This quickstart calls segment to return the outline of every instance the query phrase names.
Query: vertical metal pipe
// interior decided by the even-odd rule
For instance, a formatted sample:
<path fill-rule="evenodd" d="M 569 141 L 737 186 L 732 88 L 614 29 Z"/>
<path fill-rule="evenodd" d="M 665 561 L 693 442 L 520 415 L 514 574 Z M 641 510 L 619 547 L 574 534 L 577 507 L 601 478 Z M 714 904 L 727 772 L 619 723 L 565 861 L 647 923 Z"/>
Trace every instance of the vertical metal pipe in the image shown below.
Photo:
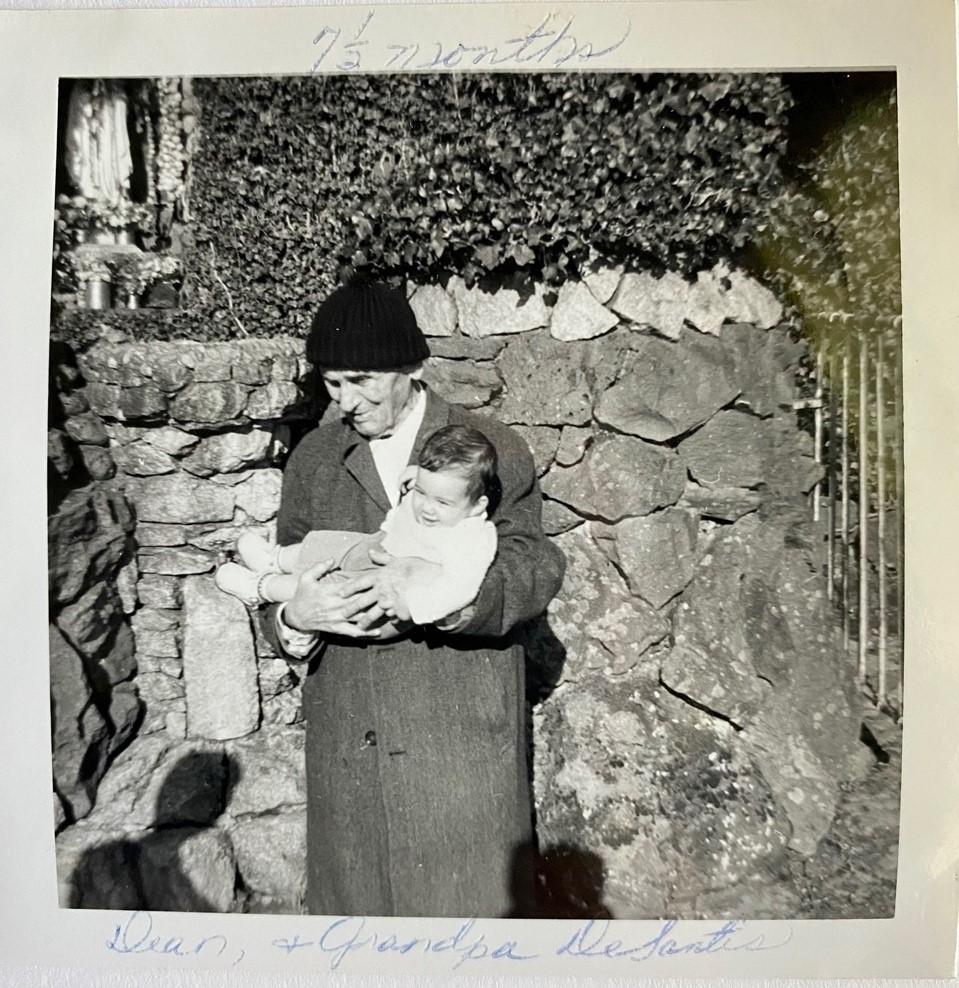
<path fill-rule="evenodd" d="M 895 471 L 896 539 L 897 622 L 896 627 L 899 645 L 899 669 L 897 693 L 897 704 L 900 715 L 903 709 L 903 699 L 902 688 L 904 669 L 904 528 L 903 417 L 902 368 L 901 338 L 895 338 L 894 347 L 895 365 L 893 377 L 895 418 L 896 431 L 893 444 Z"/>
<path fill-rule="evenodd" d="M 830 339 L 830 346 L 828 379 L 829 383 L 828 448 L 827 471 L 828 524 L 827 543 L 827 589 L 828 599 L 832 600 L 835 595 L 836 506 L 837 493 L 836 488 L 836 448 L 838 432 L 837 418 L 838 398 L 838 361 L 835 345 L 835 339 Z"/>
<path fill-rule="evenodd" d="M 869 628 L 868 597 L 868 513 L 869 491 L 868 464 L 868 409 L 869 373 L 868 341 L 861 328 L 858 335 L 859 351 L 859 409 L 858 464 L 859 539 L 858 595 L 858 669 L 860 681 L 865 684 L 867 675 L 867 652 Z"/>
<path fill-rule="evenodd" d="M 888 708 L 887 655 L 887 611 L 886 534 L 886 415 L 884 382 L 885 366 L 883 341 L 880 334 L 876 343 L 875 388 L 876 427 L 876 484 L 877 521 L 878 611 L 878 641 L 877 645 L 878 665 L 878 703 L 881 708 Z"/>
<path fill-rule="evenodd" d="M 850 426 L 850 412 L 851 342 L 848 334 L 844 332 L 842 340 L 842 380 L 841 403 L 842 426 L 841 447 L 841 511 L 840 530 L 842 549 L 841 600 L 842 606 L 842 630 L 844 651 L 848 651 L 850 642 L 850 587 L 852 567 L 850 531 L 850 450 L 849 446 Z"/>
<path fill-rule="evenodd" d="M 814 460 L 817 465 L 822 463 L 823 415 L 822 403 L 823 389 L 823 350 L 821 344 L 817 349 L 816 355 L 815 378 L 814 433 Z M 819 522 L 822 481 L 817 480 L 813 492 L 813 522 Z"/>

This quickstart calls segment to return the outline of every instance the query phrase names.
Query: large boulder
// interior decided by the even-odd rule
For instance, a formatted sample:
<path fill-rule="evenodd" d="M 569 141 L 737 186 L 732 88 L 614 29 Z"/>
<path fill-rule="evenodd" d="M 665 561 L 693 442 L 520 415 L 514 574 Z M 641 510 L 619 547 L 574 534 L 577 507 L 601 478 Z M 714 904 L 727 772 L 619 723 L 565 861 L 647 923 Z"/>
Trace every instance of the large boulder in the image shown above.
<path fill-rule="evenodd" d="M 595 408 L 596 420 L 619 431 L 657 442 L 666 442 L 703 424 L 717 411 L 734 400 L 740 391 L 733 358 L 723 345 L 715 339 L 688 332 L 675 344 L 650 337 L 640 338 L 634 345 L 634 351 L 624 362 L 623 370 L 615 384 L 601 394 Z"/>
<path fill-rule="evenodd" d="M 167 425 L 157 429 L 151 429 L 144 434 L 143 441 L 172 456 L 180 455 L 183 451 L 195 446 L 200 441 L 198 437 L 175 427 Z"/>
<path fill-rule="evenodd" d="M 740 739 L 788 815 L 792 826 L 791 847 L 803 854 L 811 854 L 832 821 L 841 783 L 854 773 L 860 723 L 853 667 L 839 643 L 810 540 L 804 537 L 805 524 L 799 504 L 795 520 L 784 514 L 766 522 L 753 515 L 742 519 L 716 538 L 677 611 L 674 626 L 675 644 L 661 670 L 662 680 L 671 690 L 742 727 Z"/>
<path fill-rule="evenodd" d="M 556 537 L 555 541 L 566 557 L 567 565 L 563 587 L 548 607 L 547 616 L 551 634 L 547 637 L 539 636 L 529 645 L 533 663 L 548 666 L 554 665 L 559 658 L 545 653 L 561 647 L 565 654 L 564 679 L 576 681 L 590 670 L 603 671 L 610 675 L 620 675 L 635 666 L 652 646 L 666 637 L 670 628 L 664 617 L 646 603 L 632 596 L 624 581 L 610 561 L 581 528 Z"/>
<path fill-rule="evenodd" d="M 306 864 L 306 816 L 304 806 L 281 812 L 244 818 L 232 824 L 229 829 L 235 851 L 238 869 L 245 885 L 248 889 L 287 900 L 290 904 L 288 911 L 293 911 L 305 894 Z"/>
<path fill-rule="evenodd" d="M 80 656 L 55 626 L 50 625 L 50 689 L 53 738 L 53 775 L 56 789 L 68 807 L 70 815 L 75 821 L 90 812 L 96 792 L 97 783 L 104 770 L 109 749 L 110 732 L 93 702 L 93 694 Z"/>
<path fill-rule="evenodd" d="M 296 383 L 289 381 L 273 381 L 268 384 L 253 390 L 246 404 L 245 413 L 248 418 L 255 420 L 275 419 L 287 414 L 302 400 L 302 394 Z"/>
<path fill-rule="evenodd" d="M 209 577 L 193 576 L 186 579 L 183 590 L 183 665 L 186 688 L 189 732 L 191 736 L 219 740 L 241 737 L 255 730 L 259 722 L 259 701 L 256 660 L 249 616 L 244 605 L 235 598 L 220 591 Z"/>
<path fill-rule="evenodd" d="M 126 486 L 126 492 L 136 508 L 139 521 L 181 524 L 231 520 L 233 516 L 235 496 L 231 488 L 209 481 L 197 479 L 182 473 L 145 479 L 130 479 Z"/>
<path fill-rule="evenodd" d="M 176 421 L 187 423 L 218 424 L 235 419 L 245 408 L 249 389 L 234 382 L 224 381 L 212 383 L 196 383 L 183 390 L 172 402 L 170 408 L 170 416 Z"/>
<path fill-rule="evenodd" d="M 437 285 L 424 285 L 417 288 L 409 301 L 411 307 L 416 317 L 417 322 L 424 335 L 432 337 L 449 337 L 455 332 L 457 321 L 457 308 L 453 300 L 444 289 Z"/>
<path fill-rule="evenodd" d="M 488 405 L 501 391 L 503 383 L 499 373 L 494 365 L 488 362 L 475 363 L 463 360 L 452 360 L 434 357 L 427 363 L 423 377 L 424 381 L 439 394 L 449 401 L 467 408 L 474 409 Z"/>
<path fill-rule="evenodd" d="M 588 339 L 603 335 L 611 330 L 619 321 L 617 316 L 600 304 L 585 283 L 569 281 L 560 288 L 557 302 L 552 314 L 550 332 L 554 338 L 565 341 Z"/>
<path fill-rule="evenodd" d="M 524 296 L 513 288 L 503 287 L 491 292 L 477 286 L 468 289 L 461 278 L 453 277 L 449 287 L 456 307 L 460 328 L 467 336 L 478 337 L 521 333 L 547 326 L 550 314 L 543 298 L 545 293 L 542 285 L 538 285 Z"/>
<path fill-rule="evenodd" d="M 177 827 L 151 833 L 140 841 L 138 862 L 145 907 L 154 910 L 172 910 L 184 912 L 228 912 L 235 908 L 236 865 L 232 845 L 227 835 L 215 827 L 203 828 Z"/>
<path fill-rule="evenodd" d="M 214 474 L 235 472 L 260 463 L 266 456 L 272 440 L 272 435 L 269 430 L 254 428 L 246 432 L 229 432 L 204 438 L 182 461 L 183 468 L 194 475 L 208 477 Z"/>
<path fill-rule="evenodd" d="M 597 517 L 609 522 L 616 522 L 626 517 L 646 515 L 659 508 L 675 504 L 683 493 L 686 481 L 685 467 L 675 451 L 647 443 L 634 437 L 605 434 L 596 437 L 580 463 L 568 468 L 555 466 L 543 479 L 543 490 L 550 498 L 563 502 L 585 516 Z"/>
<path fill-rule="evenodd" d="M 232 817 L 270 812 L 285 806 L 305 803 L 304 731 L 298 728 L 277 728 L 267 732 L 260 731 L 246 738 L 227 743 L 226 750 L 230 767 L 230 795 L 227 810 Z"/>
<path fill-rule="evenodd" d="M 768 423 L 748 413 L 735 410 L 726 410 L 717 413 L 703 426 L 679 444 L 679 453 L 686 465 L 690 477 L 699 485 L 706 488 L 717 486 L 723 488 L 755 488 L 766 479 L 768 458 L 773 445 Z"/>
<path fill-rule="evenodd" d="M 539 841 L 548 856 L 551 848 L 575 848 L 580 856 L 595 855 L 603 864 L 591 897 L 617 919 L 650 919 L 670 915 L 700 891 L 720 889 L 759 872 L 771 873 L 781 859 L 790 835 L 790 825 L 766 783 L 737 742 L 736 732 L 727 724 L 669 696 L 652 677 L 638 669 L 621 681 L 591 680 L 588 689 L 579 684 L 559 688 L 545 703 L 538 719 L 535 774 Z"/>
<path fill-rule="evenodd" d="M 623 332 L 615 332 L 596 340 L 560 342 L 544 331 L 525 335 L 510 342 L 496 361 L 505 382 L 505 395 L 496 415 L 505 422 L 535 425 L 585 425 L 591 421 L 594 395 L 606 389 L 615 378 L 628 343 Z"/>
<path fill-rule="evenodd" d="M 152 476 L 173 473 L 176 469 L 176 462 L 171 455 L 154 445 L 143 441 L 136 441 L 113 449 L 112 456 L 120 471 L 128 475 L 141 476 Z"/>
<path fill-rule="evenodd" d="M 698 519 L 694 512 L 678 508 L 669 508 L 643 518 L 628 518 L 613 526 L 591 526 L 602 548 L 624 573 L 632 591 L 656 608 L 661 608 L 687 586 L 695 572 Z"/>
<path fill-rule="evenodd" d="M 650 274 L 629 272 L 624 275 L 608 304 L 617 313 L 639 326 L 652 328 L 670 339 L 677 339 L 682 329 L 687 310 L 687 296 L 689 287 L 682 277 L 674 272 L 667 272 L 659 279 Z"/>

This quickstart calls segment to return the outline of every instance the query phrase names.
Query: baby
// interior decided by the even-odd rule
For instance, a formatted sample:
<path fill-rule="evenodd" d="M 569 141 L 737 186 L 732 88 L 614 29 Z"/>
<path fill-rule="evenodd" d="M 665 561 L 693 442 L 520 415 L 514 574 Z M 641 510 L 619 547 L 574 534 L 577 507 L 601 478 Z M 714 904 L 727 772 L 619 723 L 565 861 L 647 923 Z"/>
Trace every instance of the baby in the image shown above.
<path fill-rule="evenodd" d="M 372 535 L 351 532 L 313 531 L 300 543 L 275 547 L 253 533 L 244 534 L 237 542 L 237 552 L 244 565 L 229 562 L 216 570 L 216 586 L 253 606 L 266 602 L 285 602 L 295 594 L 299 574 L 321 560 L 334 558 L 340 571 L 369 569 L 374 566 L 369 557 L 369 547 L 378 545 L 393 556 L 421 558 L 441 565 L 440 575 L 426 583 L 414 583 L 405 589 L 404 597 L 413 623 L 421 625 L 441 620 L 472 602 L 497 551 L 496 528 L 486 515 L 497 483 L 497 453 L 487 437 L 469 426 L 453 425 L 436 430 L 426 441 L 415 466 L 411 465 L 403 475 L 400 502 L 388 512 L 379 532 Z"/>

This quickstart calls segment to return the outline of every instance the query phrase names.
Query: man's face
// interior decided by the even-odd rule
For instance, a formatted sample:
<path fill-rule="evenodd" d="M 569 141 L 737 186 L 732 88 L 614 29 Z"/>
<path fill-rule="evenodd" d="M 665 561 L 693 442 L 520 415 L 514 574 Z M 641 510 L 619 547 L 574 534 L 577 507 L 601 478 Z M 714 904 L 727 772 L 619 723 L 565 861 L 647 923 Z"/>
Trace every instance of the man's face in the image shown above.
<path fill-rule="evenodd" d="M 339 408 L 347 422 L 361 435 L 369 439 L 378 438 L 392 434 L 399 422 L 410 396 L 412 387 L 412 374 L 399 371 L 371 371 L 323 370 L 322 379 L 331 399 Z"/>

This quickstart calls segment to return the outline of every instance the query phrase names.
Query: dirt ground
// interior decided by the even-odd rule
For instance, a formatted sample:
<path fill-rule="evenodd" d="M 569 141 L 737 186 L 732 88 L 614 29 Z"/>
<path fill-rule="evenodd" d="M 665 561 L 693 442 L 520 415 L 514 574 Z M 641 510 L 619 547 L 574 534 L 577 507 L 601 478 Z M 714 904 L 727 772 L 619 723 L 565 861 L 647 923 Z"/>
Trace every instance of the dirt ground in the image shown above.
<path fill-rule="evenodd" d="M 834 822 L 814 858 L 792 864 L 794 888 L 801 898 L 802 910 L 797 918 L 810 919 L 881 918 L 894 916 L 898 854 L 902 726 L 870 706 L 864 710 L 865 735 L 876 756 L 876 762 L 860 781 L 846 785 Z"/>

